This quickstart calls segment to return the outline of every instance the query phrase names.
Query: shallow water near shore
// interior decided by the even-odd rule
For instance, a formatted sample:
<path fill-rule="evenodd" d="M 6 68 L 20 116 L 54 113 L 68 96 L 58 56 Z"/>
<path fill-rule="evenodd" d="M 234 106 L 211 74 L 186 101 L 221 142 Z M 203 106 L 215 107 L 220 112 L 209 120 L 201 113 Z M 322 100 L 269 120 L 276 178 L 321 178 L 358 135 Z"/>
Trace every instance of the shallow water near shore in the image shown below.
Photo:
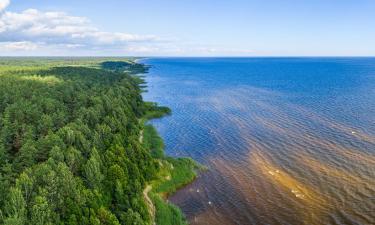
<path fill-rule="evenodd" d="M 152 66 L 146 78 L 149 90 L 144 95 L 145 100 L 157 102 L 172 109 L 173 115 L 152 122 L 165 140 L 167 154 L 176 157 L 188 156 L 207 166 L 209 170 L 198 177 L 196 181 L 171 196 L 170 200 L 181 208 L 191 224 L 327 224 L 375 224 L 375 58 L 151 58 L 140 61 Z"/>

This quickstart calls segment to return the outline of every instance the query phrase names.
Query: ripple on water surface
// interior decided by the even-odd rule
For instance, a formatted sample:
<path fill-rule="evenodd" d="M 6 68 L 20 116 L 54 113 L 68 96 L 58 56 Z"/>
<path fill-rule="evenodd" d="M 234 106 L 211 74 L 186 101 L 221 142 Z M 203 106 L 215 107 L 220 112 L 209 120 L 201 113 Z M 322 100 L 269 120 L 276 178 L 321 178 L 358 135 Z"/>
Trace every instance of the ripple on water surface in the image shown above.
<path fill-rule="evenodd" d="M 319 59 L 259 59 L 152 59 L 145 61 L 153 66 L 147 78 L 150 86 L 145 98 L 172 107 L 173 115 L 154 122 L 165 140 L 168 154 L 176 156 L 190 156 L 208 166 L 209 171 L 200 175 L 196 181 L 174 195 L 169 199 L 182 208 L 192 224 L 375 224 L 375 59 Z"/>

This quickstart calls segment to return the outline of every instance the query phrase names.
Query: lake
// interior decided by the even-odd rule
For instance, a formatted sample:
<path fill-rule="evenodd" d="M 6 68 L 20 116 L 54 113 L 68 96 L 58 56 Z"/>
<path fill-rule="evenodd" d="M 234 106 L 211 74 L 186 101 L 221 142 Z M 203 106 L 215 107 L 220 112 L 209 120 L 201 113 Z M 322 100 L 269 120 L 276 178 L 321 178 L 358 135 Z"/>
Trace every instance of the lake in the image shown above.
<path fill-rule="evenodd" d="M 167 154 L 176 157 L 190 157 L 208 167 L 194 182 L 179 191 L 168 199 L 181 208 L 191 224 L 223 225 L 242 224 L 375 224 L 375 58 L 150 58 L 140 61 L 152 66 L 147 76 L 148 92 L 144 94 L 145 100 L 157 102 L 172 109 L 173 115 L 152 122 L 165 140 Z"/>

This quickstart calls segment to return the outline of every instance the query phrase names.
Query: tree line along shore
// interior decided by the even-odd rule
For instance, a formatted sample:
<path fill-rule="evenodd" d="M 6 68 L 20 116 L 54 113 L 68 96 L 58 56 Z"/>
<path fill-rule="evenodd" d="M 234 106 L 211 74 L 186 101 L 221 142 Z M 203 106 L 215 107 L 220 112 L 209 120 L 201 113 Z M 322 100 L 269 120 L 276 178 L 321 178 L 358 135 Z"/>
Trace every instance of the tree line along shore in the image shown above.
<path fill-rule="evenodd" d="M 155 103 L 142 101 L 142 93 L 146 87 L 144 79 L 139 74 L 147 73 L 148 67 L 131 59 L 107 58 L 0 58 L 0 224 L 11 225 L 47 225 L 52 224 L 65 225 L 119 225 L 141 225 L 146 224 L 169 225 L 188 224 L 180 209 L 166 201 L 167 196 L 196 178 L 197 173 L 202 167 L 189 158 L 172 158 L 165 155 L 163 141 L 155 129 L 148 121 L 171 113 L 169 108 L 159 106 Z"/>

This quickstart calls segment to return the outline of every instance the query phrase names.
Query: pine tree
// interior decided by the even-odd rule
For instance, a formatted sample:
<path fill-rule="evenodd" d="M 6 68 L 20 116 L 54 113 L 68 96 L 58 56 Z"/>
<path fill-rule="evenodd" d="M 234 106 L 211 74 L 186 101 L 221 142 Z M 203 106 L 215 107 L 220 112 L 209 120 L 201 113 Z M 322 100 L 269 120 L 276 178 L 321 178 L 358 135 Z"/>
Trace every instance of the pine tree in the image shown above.
<path fill-rule="evenodd" d="M 25 225 L 27 220 L 26 215 L 27 211 L 26 210 L 26 204 L 21 190 L 17 188 L 11 188 L 8 196 L 8 200 L 5 205 L 4 208 L 5 216 L 4 221 L 4 225 Z"/>
<path fill-rule="evenodd" d="M 95 188 L 99 188 L 103 179 L 103 175 L 101 171 L 102 163 L 99 155 L 97 150 L 94 148 L 91 153 L 90 159 L 87 162 L 84 168 L 84 170 L 86 181 L 89 187 L 93 189 Z"/>

